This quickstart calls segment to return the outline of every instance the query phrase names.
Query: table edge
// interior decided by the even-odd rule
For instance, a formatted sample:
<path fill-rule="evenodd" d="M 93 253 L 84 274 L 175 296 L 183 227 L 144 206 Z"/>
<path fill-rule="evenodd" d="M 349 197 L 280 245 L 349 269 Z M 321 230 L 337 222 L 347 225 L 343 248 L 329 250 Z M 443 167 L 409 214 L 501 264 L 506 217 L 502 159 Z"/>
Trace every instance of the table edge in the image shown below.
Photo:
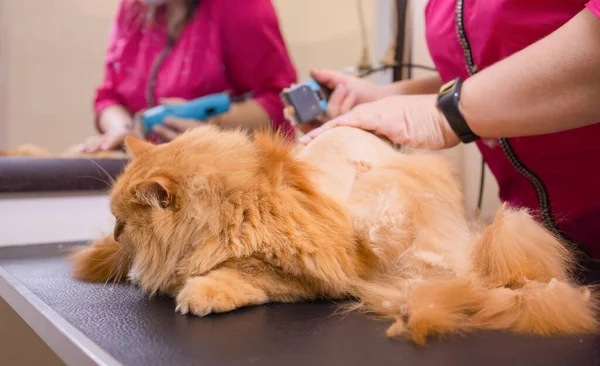
<path fill-rule="evenodd" d="M 105 366 L 122 365 L 116 359 L 86 336 L 62 317 L 33 293 L 27 287 L 14 277 L 0 265 L 0 295 L 9 305 L 60 358 L 68 365 L 100 365 Z"/>

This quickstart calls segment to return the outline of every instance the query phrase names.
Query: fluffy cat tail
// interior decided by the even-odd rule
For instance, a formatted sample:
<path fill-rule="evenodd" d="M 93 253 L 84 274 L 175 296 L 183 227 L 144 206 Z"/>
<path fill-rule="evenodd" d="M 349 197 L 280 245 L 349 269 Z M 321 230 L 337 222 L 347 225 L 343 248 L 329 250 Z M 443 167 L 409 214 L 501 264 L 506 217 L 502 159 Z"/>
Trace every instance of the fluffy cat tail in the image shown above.
<path fill-rule="evenodd" d="M 474 246 L 472 256 L 472 268 L 475 275 L 489 291 L 482 308 L 474 317 L 474 324 L 479 328 L 512 329 L 517 332 L 539 334 L 564 333 L 568 334 L 598 331 L 598 296 L 594 288 L 575 285 L 572 279 L 572 271 L 576 264 L 574 253 L 562 242 L 531 217 L 527 211 L 522 209 L 516 210 L 503 205 L 498 211 L 492 224 L 488 226 Z"/>
<path fill-rule="evenodd" d="M 548 282 L 527 281 L 520 288 L 514 289 L 503 287 L 489 289 L 470 281 L 455 278 L 449 280 L 425 282 L 412 286 L 405 305 L 397 306 L 395 316 L 388 309 L 388 314 L 394 317 L 396 321 L 387 331 L 388 336 L 407 336 L 419 345 L 425 345 L 428 336 L 467 332 L 476 329 L 511 330 L 518 333 L 543 335 L 592 333 L 598 331 L 598 322 L 596 317 L 598 313 L 597 298 L 588 288 L 574 286 L 567 282 L 552 279 Z"/>
<path fill-rule="evenodd" d="M 359 291 L 363 307 L 396 320 L 386 333 L 390 336 L 403 336 L 411 338 L 416 344 L 424 345 L 429 335 L 467 332 L 476 329 L 505 329 L 521 333 L 547 335 L 552 334 L 578 334 L 598 331 L 599 300 L 594 288 L 578 286 L 571 282 L 570 270 L 575 263 L 573 254 L 556 238 L 539 224 L 525 210 L 514 210 L 504 206 L 499 209 L 494 221 L 476 240 L 473 247 L 470 276 L 457 277 L 454 273 L 432 268 L 426 272 L 437 274 L 429 277 L 425 272 L 422 280 L 395 278 L 383 278 L 361 285 Z M 426 263 L 418 263 L 421 268 Z"/>
<path fill-rule="evenodd" d="M 493 221 L 474 244 L 472 256 L 472 268 L 475 274 L 490 287 L 517 285 L 524 279 L 549 282 L 553 277 L 559 280 L 568 280 L 575 263 L 574 254 L 558 239 L 532 218 L 530 214 L 524 209 L 511 209 L 505 203 L 497 212 Z"/>

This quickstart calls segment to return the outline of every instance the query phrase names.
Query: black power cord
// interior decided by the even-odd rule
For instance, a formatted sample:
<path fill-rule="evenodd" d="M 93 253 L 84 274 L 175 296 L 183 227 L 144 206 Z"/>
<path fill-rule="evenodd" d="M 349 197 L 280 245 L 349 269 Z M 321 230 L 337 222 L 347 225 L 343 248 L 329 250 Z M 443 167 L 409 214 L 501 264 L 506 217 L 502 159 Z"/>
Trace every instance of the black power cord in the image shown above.
<path fill-rule="evenodd" d="M 407 68 L 412 69 L 420 69 L 432 72 L 437 72 L 436 68 L 428 66 L 408 63 L 403 63 L 405 64 L 384 65 L 366 70 L 364 70 L 360 73 L 359 73 L 358 77 L 362 78 L 371 75 L 375 73 L 384 71 L 390 69 L 394 69 L 394 70 Z"/>
<path fill-rule="evenodd" d="M 478 213 L 481 211 L 482 205 L 483 196 L 485 180 L 485 168 L 486 164 L 484 159 L 482 157 L 481 164 L 481 170 L 480 183 L 478 201 L 477 207 Z"/>

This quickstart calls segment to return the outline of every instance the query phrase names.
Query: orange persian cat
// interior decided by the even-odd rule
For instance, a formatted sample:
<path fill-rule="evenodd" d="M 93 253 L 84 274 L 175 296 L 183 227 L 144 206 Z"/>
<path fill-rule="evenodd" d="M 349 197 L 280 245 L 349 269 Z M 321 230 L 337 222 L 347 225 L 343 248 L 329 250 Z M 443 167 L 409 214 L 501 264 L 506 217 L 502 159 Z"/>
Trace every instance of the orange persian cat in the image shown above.
<path fill-rule="evenodd" d="M 358 306 L 394 320 L 387 333 L 391 336 L 406 336 L 423 345 L 428 335 L 482 329 L 508 329 L 522 333 L 542 334 L 596 332 L 596 298 L 588 288 L 572 283 L 569 271 L 574 263 L 571 253 L 525 211 L 502 207 L 491 225 L 481 231 L 469 225 L 459 184 L 448 161 L 436 154 L 400 153 L 372 134 L 352 128 L 333 128 L 300 151 L 271 134 L 257 134 L 252 141 L 239 132 L 221 132 L 209 126 L 186 133 L 169 143 L 157 146 L 129 137 L 126 142 L 134 158 L 112 188 L 111 209 L 117 220 L 113 234 L 74 254 L 74 276 L 87 281 L 131 281 L 150 294 L 165 293 L 176 298 L 176 311 L 201 316 L 269 302 L 292 302 L 321 298 L 358 298 Z"/>

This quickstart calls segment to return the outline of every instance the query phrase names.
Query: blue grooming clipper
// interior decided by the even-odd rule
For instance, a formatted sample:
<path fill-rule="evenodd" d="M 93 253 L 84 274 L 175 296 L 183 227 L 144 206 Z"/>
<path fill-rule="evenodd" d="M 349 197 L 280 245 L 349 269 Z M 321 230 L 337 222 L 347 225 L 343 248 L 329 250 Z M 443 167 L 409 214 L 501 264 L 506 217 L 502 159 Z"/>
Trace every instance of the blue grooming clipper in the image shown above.
<path fill-rule="evenodd" d="M 317 83 L 313 78 L 307 81 L 293 86 L 284 90 L 281 94 L 282 99 L 287 106 L 293 107 L 293 111 L 296 122 L 300 124 L 309 122 L 314 120 L 326 110 L 327 106 L 327 102 L 332 90 Z"/>
<path fill-rule="evenodd" d="M 174 117 L 199 120 L 205 120 L 227 112 L 230 110 L 232 103 L 248 97 L 248 93 L 236 98 L 231 98 L 228 93 L 217 93 L 192 100 L 182 104 L 172 105 L 160 105 L 149 109 L 143 112 L 141 116 L 142 125 L 146 134 L 151 133 L 153 125 L 161 125 L 166 117 Z"/>

